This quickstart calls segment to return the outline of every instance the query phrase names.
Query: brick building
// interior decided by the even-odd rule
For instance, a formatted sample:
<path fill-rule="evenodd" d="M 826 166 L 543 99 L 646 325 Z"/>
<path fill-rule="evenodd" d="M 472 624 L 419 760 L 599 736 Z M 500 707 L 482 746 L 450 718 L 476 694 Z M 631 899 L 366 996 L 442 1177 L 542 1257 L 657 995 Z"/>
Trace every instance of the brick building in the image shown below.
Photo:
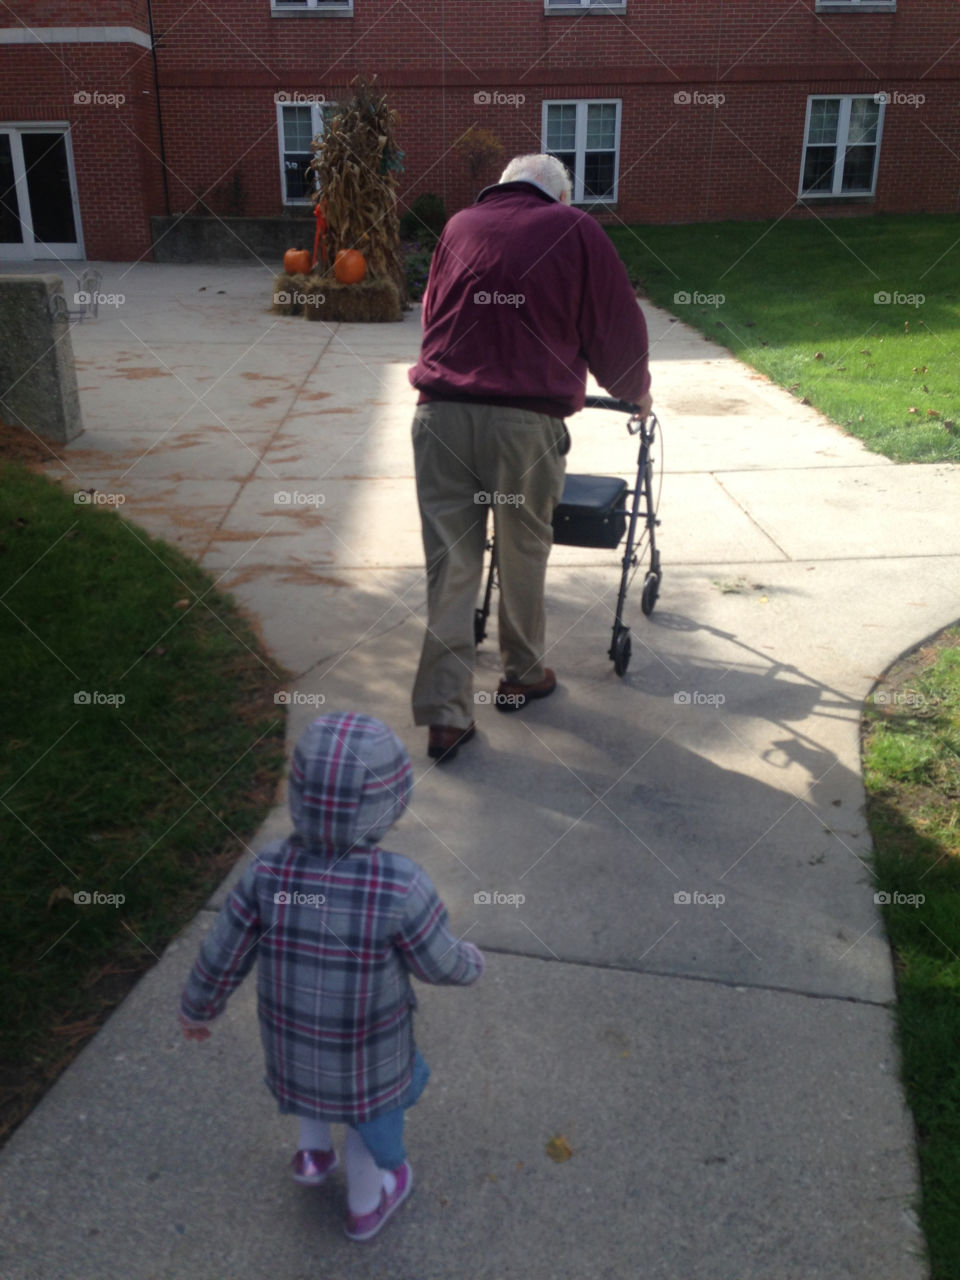
<path fill-rule="evenodd" d="M 236 236 L 234 217 L 270 218 L 309 211 L 303 168 L 326 108 L 347 96 L 353 75 L 375 73 L 401 118 L 398 135 L 405 154 L 404 203 L 427 191 L 442 195 L 450 212 L 468 202 L 498 166 L 473 175 L 456 142 L 471 125 L 491 130 L 509 155 L 545 149 L 562 156 L 575 175 L 576 197 L 604 218 L 631 223 L 802 216 L 812 208 L 832 215 L 957 210 L 960 197 L 960 15 L 955 0 L 439 0 L 236 0 L 225 8 L 174 0 L 36 0 L 26 26 L 9 7 L 0 23 L 0 258 L 69 257 L 128 260 L 151 256 L 151 215 L 212 213 L 224 219 L 223 236 Z"/>

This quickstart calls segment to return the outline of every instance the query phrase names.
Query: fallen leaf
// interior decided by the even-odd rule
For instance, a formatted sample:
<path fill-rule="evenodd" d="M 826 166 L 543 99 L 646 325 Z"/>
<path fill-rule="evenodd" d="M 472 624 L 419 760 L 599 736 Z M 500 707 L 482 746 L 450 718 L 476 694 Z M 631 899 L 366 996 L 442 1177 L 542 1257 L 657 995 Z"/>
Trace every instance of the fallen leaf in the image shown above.
<path fill-rule="evenodd" d="M 562 1135 L 556 1135 L 547 1142 L 546 1147 L 546 1153 L 554 1162 L 561 1163 L 571 1158 L 573 1152 L 566 1138 Z"/>
<path fill-rule="evenodd" d="M 929 418 L 940 419 L 941 415 L 938 411 L 931 409 L 927 411 L 926 416 Z"/>
<path fill-rule="evenodd" d="M 924 393 L 928 393 L 929 395 L 929 387 L 925 384 L 923 384 L 921 389 Z"/>
<path fill-rule="evenodd" d="M 805 396 L 800 399 L 800 403 L 803 405 L 810 405 L 810 400 Z"/>
<path fill-rule="evenodd" d="M 916 414 L 918 411 L 917 407 L 913 406 L 908 408 L 908 414 Z"/>
<path fill-rule="evenodd" d="M 861 354 L 868 356 L 872 353 L 869 350 L 865 349 L 861 349 L 860 354 Z"/>
<path fill-rule="evenodd" d="M 813 358 L 817 360 L 821 360 L 824 358 L 824 354 L 821 352 L 816 352 Z"/>
<path fill-rule="evenodd" d="M 176 609 L 183 609 L 188 607 L 190 603 L 189 599 L 184 598 L 175 602 L 173 606 Z"/>
<path fill-rule="evenodd" d="M 48 908 L 58 901 L 73 901 L 73 891 L 66 886 L 60 885 L 54 889 L 48 897 L 47 906 Z"/>

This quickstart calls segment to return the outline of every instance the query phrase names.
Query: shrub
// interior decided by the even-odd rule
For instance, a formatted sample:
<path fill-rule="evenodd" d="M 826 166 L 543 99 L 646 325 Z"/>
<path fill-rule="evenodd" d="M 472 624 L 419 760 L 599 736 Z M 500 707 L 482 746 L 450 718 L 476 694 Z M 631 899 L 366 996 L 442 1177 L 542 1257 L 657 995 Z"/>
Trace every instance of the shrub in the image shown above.
<path fill-rule="evenodd" d="M 432 248 L 417 244 L 405 251 L 403 261 L 407 292 L 411 301 L 417 301 L 422 298 L 426 285 L 432 257 Z"/>
<path fill-rule="evenodd" d="M 439 195 L 427 193 L 416 198 L 400 218 L 400 234 L 403 239 L 416 239 L 424 246 L 432 246 L 439 237 L 447 219 L 443 199 Z"/>

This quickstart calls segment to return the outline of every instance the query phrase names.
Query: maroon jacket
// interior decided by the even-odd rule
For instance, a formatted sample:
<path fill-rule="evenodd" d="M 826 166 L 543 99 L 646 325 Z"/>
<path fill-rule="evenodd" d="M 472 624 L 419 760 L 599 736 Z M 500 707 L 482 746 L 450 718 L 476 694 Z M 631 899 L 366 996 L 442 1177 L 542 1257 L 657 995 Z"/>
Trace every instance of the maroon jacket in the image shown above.
<path fill-rule="evenodd" d="M 453 400 L 516 406 L 563 418 L 583 408 L 587 368 L 612 396 L 634 402 L 650 388 L 646 325 L 625 269 L 607 235 L 589 214 L 562 204 L 532 183 L 520 181 L 486 187 L 473 206 L 454 215 L 446 224 L 434 254 L 422 309 L 423 341 L 419 360 L 408 376 L 423 400 Z"/>

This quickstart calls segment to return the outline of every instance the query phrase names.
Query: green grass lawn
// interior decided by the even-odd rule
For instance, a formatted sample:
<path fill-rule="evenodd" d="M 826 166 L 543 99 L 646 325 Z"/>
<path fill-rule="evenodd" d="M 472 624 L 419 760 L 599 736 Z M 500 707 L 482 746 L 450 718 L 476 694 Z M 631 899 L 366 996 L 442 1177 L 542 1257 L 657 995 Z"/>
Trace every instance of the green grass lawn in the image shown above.
<path fill-rule="evenodd" d="M 107 509 L 74 503 L 70 494 L 18 464 L 0 464 L 0 698 L 6 727 L 0 752 L 0 842 L 4 890 L 0 898 L 0 1006 L 3 1024 L 0 1075 L 0 1132 L 15 1124 L 141 972 L 200 905 L 244 848 L 272 801 L 283 764 L 284 716 L 272 697 L 287 676 L 264 653 L 246 620 L 199 567 Z"/>
<path fill-rule="evenodd" d="M 954 628 L 896 665 L 868 703 L 864 725 L 864 774 L 868 797 L 868 815 L 876 851 L 877 889 L 889 897 L 882 909 L 895 955 L 898 990 L 898 1021 L 904 1083 L 917 1126 L 922 1186 L 922 1220 L 929 1244 L 934 1280 L 960 1280 L 960 929 L 960 628 Z"/>
<path fill-rule="evenodd" d="M 637 287 L 655 304 L 671 311 L 863 440 L 873 450 L 899 461 L 960 460 L 960 223 L 955 217 L 930 215 L 617 228 L 609 232 Z M 874 301 L 877 295 L 889 296 L 889 303 Z"/>

